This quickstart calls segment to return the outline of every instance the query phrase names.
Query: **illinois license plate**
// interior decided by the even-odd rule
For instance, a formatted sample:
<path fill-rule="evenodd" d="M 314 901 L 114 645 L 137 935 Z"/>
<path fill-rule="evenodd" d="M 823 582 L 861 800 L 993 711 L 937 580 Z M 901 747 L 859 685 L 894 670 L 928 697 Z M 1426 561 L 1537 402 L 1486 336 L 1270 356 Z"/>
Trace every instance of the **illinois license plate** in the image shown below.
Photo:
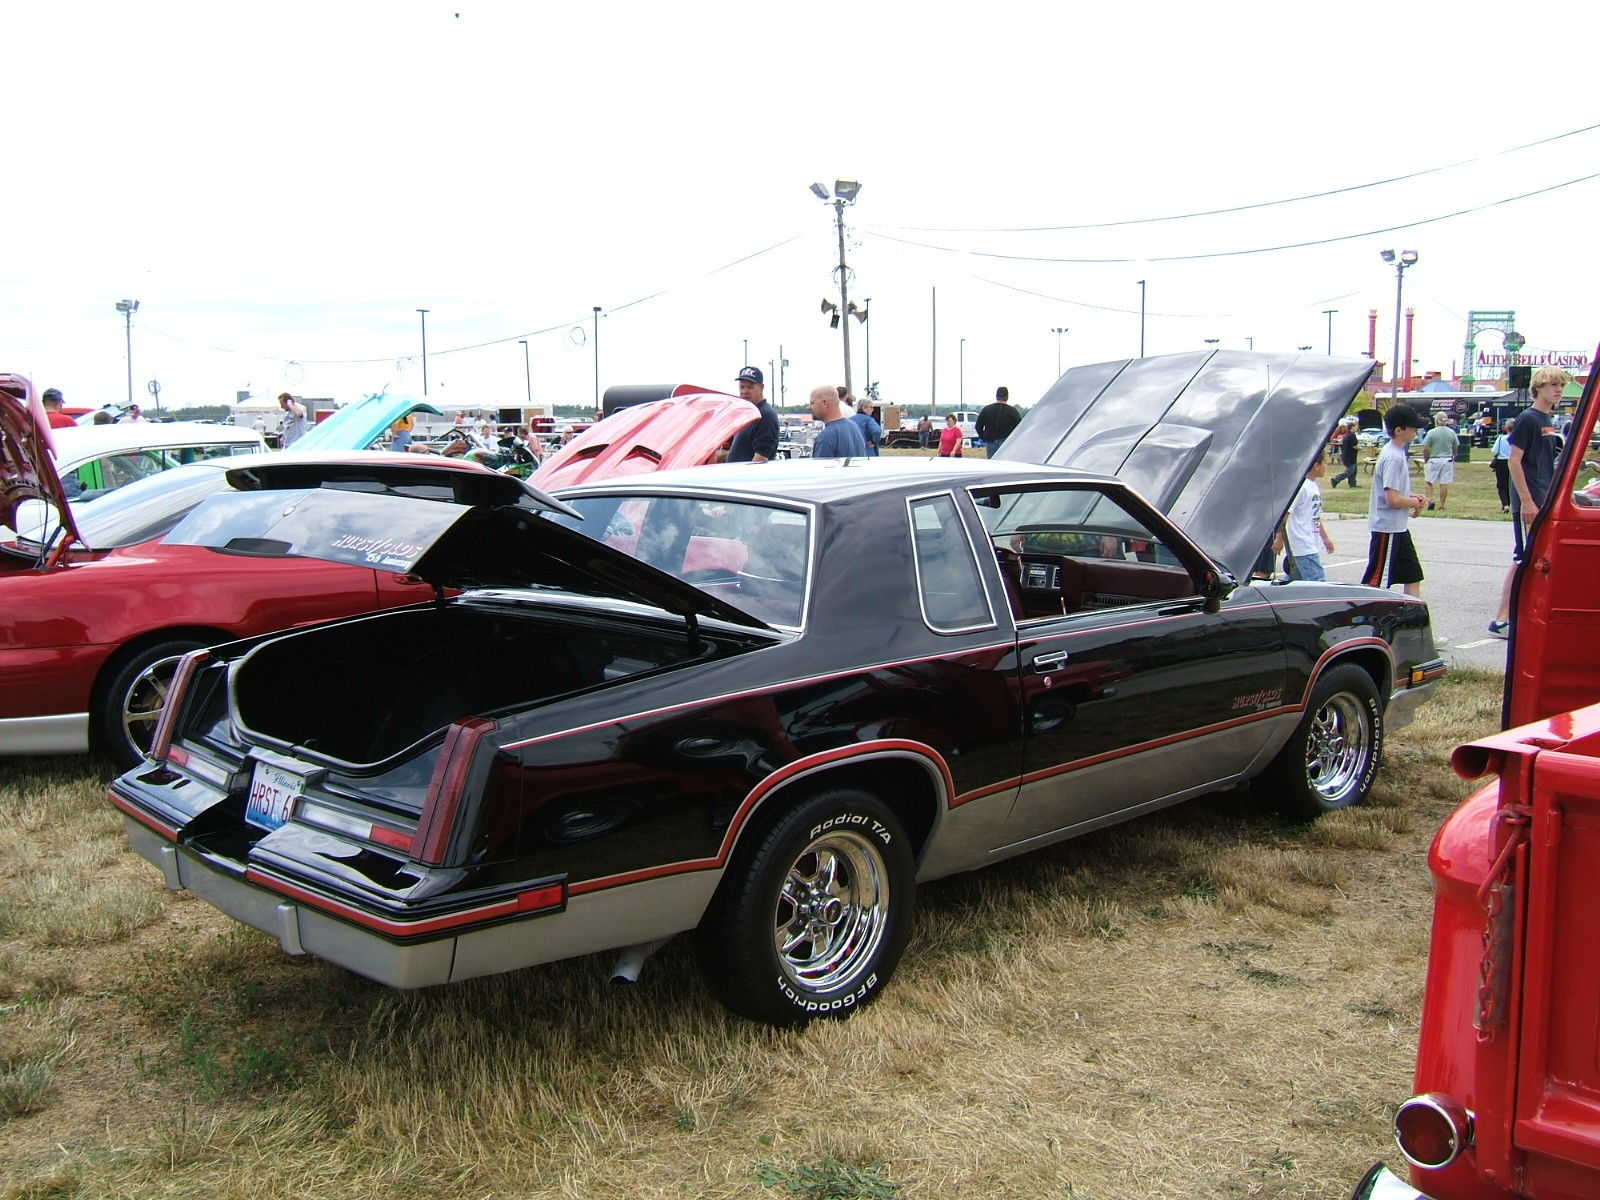
<path fill-rule="evenodd" d="M 266 763 L 258 762 L 255 766 L 247 802 L 246 819 L 252 824 L 270 830 L 280 827 L 289 819 L 301 797 L 302 780 L 298 776 Z"/>

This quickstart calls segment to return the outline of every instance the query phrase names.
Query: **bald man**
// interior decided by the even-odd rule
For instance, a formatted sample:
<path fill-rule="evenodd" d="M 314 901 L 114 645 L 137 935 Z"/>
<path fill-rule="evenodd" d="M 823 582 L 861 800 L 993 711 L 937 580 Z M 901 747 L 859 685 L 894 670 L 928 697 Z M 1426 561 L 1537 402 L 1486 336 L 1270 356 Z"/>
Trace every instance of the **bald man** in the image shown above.
<path fill-rule="evenodd" d="M 866 442 L 859 427 L 843 412 L 837 388 L 831 384 L 815 387 L 810 393 L 808 405 L 812 417 L 824 424 L 813 444 L 811 458 L 850 458 L 867 456 Z"/>

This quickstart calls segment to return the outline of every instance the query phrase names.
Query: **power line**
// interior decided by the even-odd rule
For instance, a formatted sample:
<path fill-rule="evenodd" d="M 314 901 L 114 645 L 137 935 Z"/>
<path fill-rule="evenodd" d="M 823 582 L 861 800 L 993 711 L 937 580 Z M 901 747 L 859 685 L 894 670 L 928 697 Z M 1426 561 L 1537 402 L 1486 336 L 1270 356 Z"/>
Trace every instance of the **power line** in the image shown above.
<path fill-rule="evenodd" d="M 196 342 L 143 323 L 143 331 L 187 345 L 196 345 L 220 353 L 302 365 L 365 365 L 395 362 L 397 356 L 391 354 L 378 357 L 351 359 L 309 359 L 260 354 Z M 590 320 L 592 309 L 577 317 L 535 330 L 511 334 L 477 343 L 429 351 L 430 357 L 466 352 L 533 338 L 559 331 Z M 709 278 L 784 247 L 804 237 L 812 236 L 812 231 L 803 231 L 756 251 L 746 254 L 703 273 L 697 279 Z M 604 314 L 620 312 L 670 294 L 677 287 L 669 287 L 605 308 Z M 415 359 L 418 355 L 399 355 L 400 360 Z"/>
<path fill-rule="evenodd" d="M 926 227 L 884 225 L 859 227 L 866 230 L 899 230 L 908 232 L 963 233 L 1027 233 L 1081 231 L 1170 222 L 1251 211 L 1326 198 L 1417 179 L 1461 167 L 1488 161 L 1600 129 L 1600 124 L 1595 124 L 1482 156 L 1433 167 L 1394 177 L 1304 195 L 1223 208 L 1162 216 L 1102 222 L 1037 227 L 993 228 Z"/>
<path fill-rule="evenodd" d="M 1527 199 L 1600 178 L 1598 172 L 1558 184 L 1449 213 L 1381 228 L 1294 243 L 1213 252 L 1173 255 L 1145 255 L 1097 258 L 1057 257 L 1009 254 L 934 245 L 880 233 L 867 233 L 873 238 L 939 252 L 1011 261 L 1077 265 L 1175 262 L 1246 256 L 1334 244 L 1433 224 Z"/>

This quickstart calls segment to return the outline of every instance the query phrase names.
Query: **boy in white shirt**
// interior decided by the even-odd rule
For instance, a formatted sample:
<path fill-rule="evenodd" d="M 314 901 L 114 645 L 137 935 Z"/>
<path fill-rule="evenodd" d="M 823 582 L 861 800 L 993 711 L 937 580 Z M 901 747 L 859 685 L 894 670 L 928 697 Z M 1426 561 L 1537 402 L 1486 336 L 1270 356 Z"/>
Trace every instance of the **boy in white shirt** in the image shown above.
<path fill-rule="evenodd" d="M 1327 578 L 1319 555 L 1323 550 L 1332 555 L 1335 548 L 1322 523 L 1322 498 L 1318 481 L 1325 473 L 1325 467 L 1320 455 L 1307 471 L 1306 476 L 1288 511 L 1285 528 L 1288 559 L 1288 574 L 1291 580 L 1323 581 Z"/>

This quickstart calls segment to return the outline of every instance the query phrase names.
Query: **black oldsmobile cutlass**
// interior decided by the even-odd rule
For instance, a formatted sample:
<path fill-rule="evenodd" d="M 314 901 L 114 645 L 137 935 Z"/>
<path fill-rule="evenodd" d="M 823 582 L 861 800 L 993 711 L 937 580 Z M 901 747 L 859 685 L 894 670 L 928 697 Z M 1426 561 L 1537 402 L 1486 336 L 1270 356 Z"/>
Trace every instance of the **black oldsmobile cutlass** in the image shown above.
<path fill-rule="evenodd" d="M 622 478 L 545 496 L 512 477 L 396 465 L 265 463 L 190 515 L 170 538 L 243 555 L 309 554 L 415 574 L 437 585 L 437 602 L 197 651 L 183 661 L 150 760 L 112 785 L 134 848 L 161 868 L 169 887 L 190 889 L 283 944 L 399 988 L 443 983 L 694 931 L 709 987 L 735 1011 L 777 1024 L 851 1012 L 885 987 L 907 938 L 917 882 L 967 870 L 1258 776 L 1264 792 L 1307 814 L 1361 801 L 1380 762 L 1385 727 L 1406 721 L 1440 676 L 1425 605 L 1395 593 L 1339 584 L 1243 582 L 1323 441 L 1371 369 L 1367 361 L 1220 352 L 1104 364 L 1072 370 L 1038 403 L 995 460 L 902 458 L 717 467 Z"/>

